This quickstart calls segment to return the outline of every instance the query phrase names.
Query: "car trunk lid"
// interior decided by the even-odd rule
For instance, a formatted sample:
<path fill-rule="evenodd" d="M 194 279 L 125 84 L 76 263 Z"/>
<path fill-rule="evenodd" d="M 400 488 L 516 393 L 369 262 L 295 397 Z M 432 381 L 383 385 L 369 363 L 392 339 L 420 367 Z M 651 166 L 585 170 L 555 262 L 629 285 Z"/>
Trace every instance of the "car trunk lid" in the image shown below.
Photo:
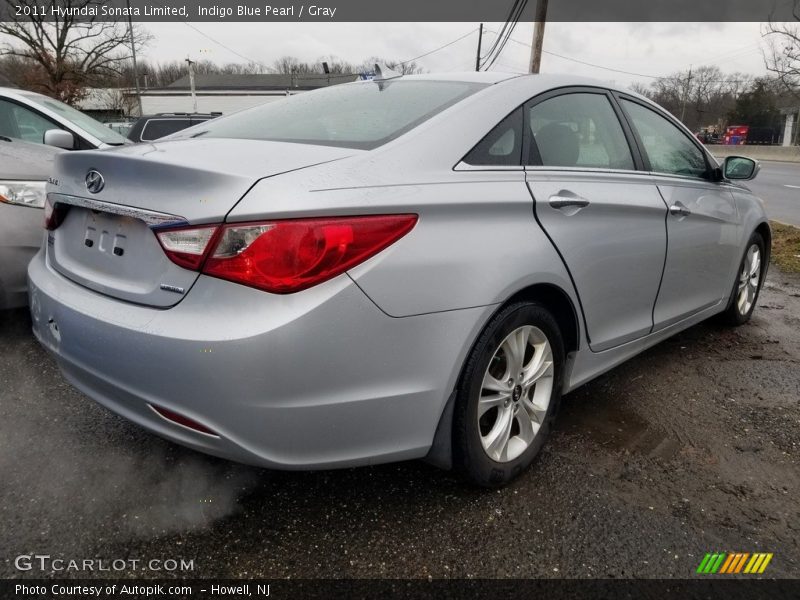
<path fill-rule="evenodd" d="M 48 190 L 52 201 L 70 205 L 62 224 L 48 235 L 48 258 L 55 269 L 77 283 L 104 294 L 135 303 L 166 308 L 177 304 L 196 279 L 199 273 L 180 267 L 169 260 L 156 238 L 155 230 L 166 225 L 219 223 L 258 179 L 346 157 L 358 151 L 339 148 L 247 140 L 208 139 L 175 141 L 126 147 L 113 150 L 64 153 L 58 157 Z M 104 185 L 87 186 L 89 171 L 100 174 Z"/>

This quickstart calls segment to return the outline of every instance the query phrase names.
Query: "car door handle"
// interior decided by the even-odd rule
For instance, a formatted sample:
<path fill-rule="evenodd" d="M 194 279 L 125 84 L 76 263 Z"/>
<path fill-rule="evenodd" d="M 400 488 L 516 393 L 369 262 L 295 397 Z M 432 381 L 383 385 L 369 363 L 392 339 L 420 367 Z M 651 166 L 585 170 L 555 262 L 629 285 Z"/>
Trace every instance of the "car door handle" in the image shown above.
<path fill-rule="evenodd" d="M 671 215 L 678 216 L 687 216 L 691 214 L 691 211 L 684 205 L 679 201 L 669 207 L 669 211 Z"/>
<path fill-rule="evenodd" d="M 582 208 L 589 205 L 590 201 L 580 197 L 554 195 L 549 198 L 550 206 L 557 209 L 572 207 Z"/>

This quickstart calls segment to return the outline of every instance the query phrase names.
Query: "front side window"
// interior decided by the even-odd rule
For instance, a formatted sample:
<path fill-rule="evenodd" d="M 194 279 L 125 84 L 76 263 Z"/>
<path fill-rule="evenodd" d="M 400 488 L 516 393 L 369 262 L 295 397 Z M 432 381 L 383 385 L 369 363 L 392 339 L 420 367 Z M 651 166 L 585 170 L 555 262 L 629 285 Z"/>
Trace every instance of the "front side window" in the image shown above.
<path fill-rule="evenodd" d="M 707 172 L 707 165 L 703 152 L 674 124 L 658 113 L 635 102 L 622 98 L 622 103 L 642 143 L 650 163 L 650 169 L 655 172 L 694 177 L 704 177 Z"/>
<path fill-rule="evenodd" d="M 34 143 L 43 143 L 44 134 L 47 130 L 60 128 L 48 119 L 20 105 L 4 100 L 0 100 L 0 135 L 15 138 Z"/>
<path fill-rule="evenodd" d="M 631 152 L 621 125 L 607 96 L 599 93 L 570 93 L 542 101 L 529 107 L 526 122 L 532 138 L 528 162 L 532 165 L 563 167 L 600 168 L 630 170 L 635 168 Z"/>
<path fill-rule="evenodd" d="M 38 94 L 26 92 L 21 92 L 22 96 L 32 103 L 52 111 L 71 123 L 97 138 L 102 142 L 111 145 L 121 145 L 127 143 L 126 139 L 112 129 L 103 124 L 86 114 L 60 101 Z"/>
<path fill-rule="evenodd" d="M 295 95 L 210 121 L 188 132 L 185 136 L 266 140 L 335 146 L 369 150 L 391 141 L 442 111 L 486 86 L 480 83 L 454 81 L 410 80 L 397 79 L 388 81 L 345 84 Z"/>

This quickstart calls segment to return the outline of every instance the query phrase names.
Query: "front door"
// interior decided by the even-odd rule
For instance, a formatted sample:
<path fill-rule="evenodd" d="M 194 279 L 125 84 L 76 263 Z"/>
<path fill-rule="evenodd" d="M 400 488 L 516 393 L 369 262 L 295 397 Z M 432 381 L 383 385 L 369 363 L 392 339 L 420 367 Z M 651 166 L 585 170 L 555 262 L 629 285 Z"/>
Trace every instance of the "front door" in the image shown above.
<path fill-rule="evenodd" d="M 668 208 L 667 227 L 668 247 L 663 279 L 654 312 L 655 329 L 663 328 L 727 299 L 732 289 L 734 270 L 738 261 L 738 222 L 735 202 L 728 185 L 714 180 L 704 152 L 696 141 L 664 115 L 634 100 L 622 98 L 621 103 L 641 144 L 654 181 Z"/>

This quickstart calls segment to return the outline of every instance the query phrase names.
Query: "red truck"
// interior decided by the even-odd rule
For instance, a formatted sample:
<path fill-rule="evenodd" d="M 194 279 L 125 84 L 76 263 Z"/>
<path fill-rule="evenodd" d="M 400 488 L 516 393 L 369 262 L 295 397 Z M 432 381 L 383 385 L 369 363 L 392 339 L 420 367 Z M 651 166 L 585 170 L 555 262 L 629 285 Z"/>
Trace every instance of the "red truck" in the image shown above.
<path fill-rule="evenodd" d="M 727 126 L 721 142 L 725 145 L 740 145 L 747 144 L 751 145 L 755 144 L 766 145 L 775 144 L 779 142 L 780 130 L 773 127 L 752 127 L 744 125 Z"/>

